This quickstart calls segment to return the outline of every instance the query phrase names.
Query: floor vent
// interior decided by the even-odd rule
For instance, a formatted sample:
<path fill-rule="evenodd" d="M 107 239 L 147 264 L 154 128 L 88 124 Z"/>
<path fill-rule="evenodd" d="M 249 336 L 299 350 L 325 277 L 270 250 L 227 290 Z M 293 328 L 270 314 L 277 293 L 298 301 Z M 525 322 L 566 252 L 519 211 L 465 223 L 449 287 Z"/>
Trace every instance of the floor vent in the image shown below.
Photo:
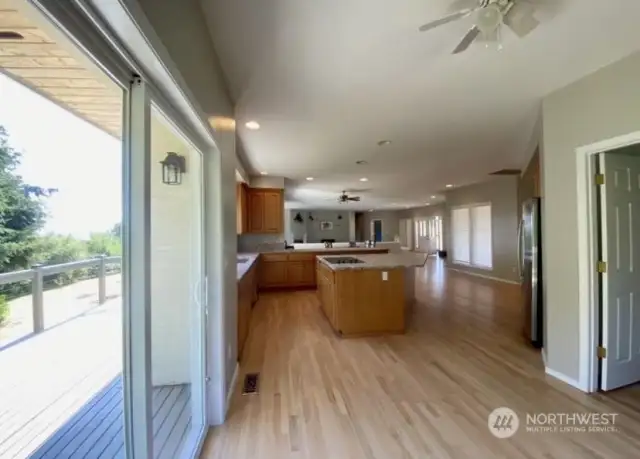
<path fill-rule="evenodd" d="M 244 395 L 255 394 L 259 393 L 258 392 L 259 382 L 259 373 L 249 373 L 245 375 L 242 394 Z"/>

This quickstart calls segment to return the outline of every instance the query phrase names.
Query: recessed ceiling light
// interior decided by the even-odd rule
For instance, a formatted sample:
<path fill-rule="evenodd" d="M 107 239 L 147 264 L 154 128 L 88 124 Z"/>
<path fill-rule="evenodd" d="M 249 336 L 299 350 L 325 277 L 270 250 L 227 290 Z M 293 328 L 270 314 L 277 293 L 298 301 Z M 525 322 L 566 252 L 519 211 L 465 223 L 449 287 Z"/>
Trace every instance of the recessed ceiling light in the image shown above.
<path fill-rule="evenodd" d="M 432 199 L 436 199 L 436 196 L 434 195 L 431 196 Z"/>
<path fill-rule="evenodd" d="M 260 172 L 261 175 L 268 175 L 268 172 L 264 171 Z"/>
<path fill-rule="evenodd" d="M 453 184 L 446 184 L 446 188 L 452 188 L 453 186 Z"/>
<path fill-rule="evenodd" d="M 314 177 L 307 177 L 306 180 L 309 181 L 313 181 L 314 179 Z"/>
<path fill-rule="evenodd" d="M 368 164 L 368 162 L 364 160 L 360 160 L 356 161 L 356 164 L 359 165 L 364 165 Z"/>
<path fill-rule="evenodd" d="M 251 130 L 256 130 L 260 129 L 260 125 L 258 122 L 254 121 L 249 121 L 245 123 L 245 125 L 246 127 Z"/>
<path fill-rule="evenodd" d="M 381 140 L 377 142 L 378 147 L 379 146 L 386 146 L 392 143 L 391 140 Z"/>
<path fill-rule="evenodd" d="M 234 131 L 236 127 L 236 123 L 233 118 L 218 116 L 209 117 L 209 122 L 212 127 L 217 130 L 222 131 Z"/>
<path fill-rule="evenodd" d="M 368 178 L 365 177 L 358 179 L 362 182 L 367 182 L 368 180 Z"/>

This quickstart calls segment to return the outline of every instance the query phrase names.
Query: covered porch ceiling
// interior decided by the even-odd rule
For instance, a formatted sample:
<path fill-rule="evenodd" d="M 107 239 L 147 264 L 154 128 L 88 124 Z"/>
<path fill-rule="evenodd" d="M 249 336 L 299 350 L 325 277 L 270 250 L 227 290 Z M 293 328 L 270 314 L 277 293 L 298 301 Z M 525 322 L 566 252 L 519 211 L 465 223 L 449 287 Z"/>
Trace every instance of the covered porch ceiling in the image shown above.
<path fill-rule="evenodd" d="M 33 90 L 53 102 L 116 138 L 121 137 L 122 119 L 122 90 L 97 69 L 91 62 L 29 3 L 21 0 L 0 0 L 0 72 Z"/>

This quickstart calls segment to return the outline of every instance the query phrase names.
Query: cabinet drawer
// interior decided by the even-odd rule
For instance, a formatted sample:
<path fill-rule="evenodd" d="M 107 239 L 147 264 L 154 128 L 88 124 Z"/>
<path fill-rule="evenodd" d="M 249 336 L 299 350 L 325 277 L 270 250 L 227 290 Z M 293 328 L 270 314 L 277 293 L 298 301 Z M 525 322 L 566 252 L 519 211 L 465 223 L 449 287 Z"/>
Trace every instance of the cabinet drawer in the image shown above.
<path fill-rule="evenodd" d="M 307 261 L 314 261 L 315 259 L 315 254 L 313 253 L 291 253 L 289 254 L 288 255 L 288 260 L 291 261 L 298 261 L 302 262 Z"/>
<path fill-rule="evenodd" d="M 270 262 L 287 261 L 288 259 L 288 254 L 282 253 L 262 253 L 262 258 L 264 262 Z"/>

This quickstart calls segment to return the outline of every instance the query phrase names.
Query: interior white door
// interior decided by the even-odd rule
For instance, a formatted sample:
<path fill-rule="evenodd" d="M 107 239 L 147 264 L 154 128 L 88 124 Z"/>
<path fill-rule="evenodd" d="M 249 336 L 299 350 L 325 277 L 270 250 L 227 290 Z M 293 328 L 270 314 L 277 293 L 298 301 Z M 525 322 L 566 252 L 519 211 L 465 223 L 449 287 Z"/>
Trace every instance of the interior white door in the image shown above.
<path fill-rule="evenodd" d="M 601 386 L 602 390 L 611 390 L 640 381 L 640 157 L 615 153 L 604 153 L 599 155 L 600 169 L 605 176 L 605 184 L 600 187 L 601 221 L 601 242 L 602 258 L 607 264 L 607 272 L 602 275 L 602 343 L 608 353 L 602 361 L 602 371 Z"/>

